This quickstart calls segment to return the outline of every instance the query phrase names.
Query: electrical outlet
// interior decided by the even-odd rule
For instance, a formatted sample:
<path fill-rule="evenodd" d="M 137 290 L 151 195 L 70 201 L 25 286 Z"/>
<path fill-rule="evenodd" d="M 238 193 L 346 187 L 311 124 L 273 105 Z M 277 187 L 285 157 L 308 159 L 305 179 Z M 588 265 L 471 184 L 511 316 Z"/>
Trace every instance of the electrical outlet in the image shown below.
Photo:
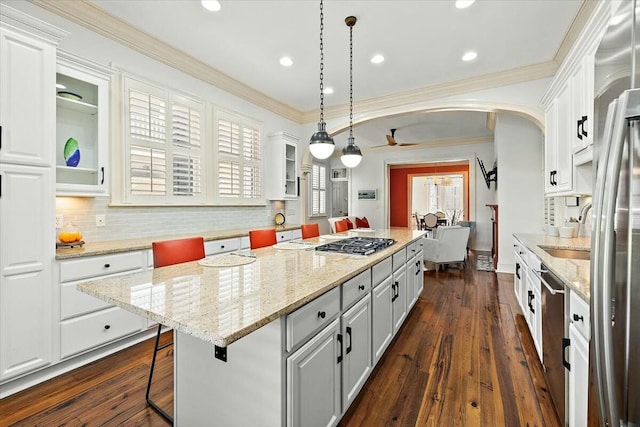
<path fill-rule="evenodd" d="M 57 214 L 56 217 L 56 223 L 55 227 L 58 229 L 62 228 L 64 224 L 64 218 L 62 214 Z"/>
<path fill-rule="evenodd" d="M 96 215 L 96 226 L 99 227 L 104 227 L 106 224 L 106 216 L 103 214 L 98 214 L 100 215 Z"/>

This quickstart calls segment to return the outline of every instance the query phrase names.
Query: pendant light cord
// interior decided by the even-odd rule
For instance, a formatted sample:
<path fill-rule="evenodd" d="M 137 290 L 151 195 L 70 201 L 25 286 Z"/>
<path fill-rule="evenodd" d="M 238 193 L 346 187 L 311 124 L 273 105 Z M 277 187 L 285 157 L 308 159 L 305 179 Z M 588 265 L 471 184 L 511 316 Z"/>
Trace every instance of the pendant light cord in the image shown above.
<path fill-rule="evenodd" d="M 353 144 L 353 83 L 353 25 L 349 26 L 350 36 L 350 113 L 349 134 L 350 138 L 349 140 L 349 144 Z"/>
<path fill-rule="evenodd" d="M 323 123 L 324 121 L 324 115 L 323 113 L 324 103 L 323 73 L 324 67 L 323 61 L 324 59 L 323 46 L 323 1 L 321 0 L 320 3 L 320 122 Z"/>

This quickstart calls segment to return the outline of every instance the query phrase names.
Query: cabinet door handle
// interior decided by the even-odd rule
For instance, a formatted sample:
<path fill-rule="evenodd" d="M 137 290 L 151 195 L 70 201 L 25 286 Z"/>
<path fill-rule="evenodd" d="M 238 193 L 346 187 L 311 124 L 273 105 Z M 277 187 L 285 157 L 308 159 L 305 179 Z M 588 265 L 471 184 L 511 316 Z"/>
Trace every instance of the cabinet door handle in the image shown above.
<path fill-rule="evenodd" d="M 580 321 L 584 322 L 584 317 L 580 315 L 576 314 L 573 314 L 573 320 L 576 322 Z"/>
<path fill-rule="evenodd" d="M 346 327 L 346 332 L 349 338 L 349 343 L 346 349 L 346 354 L 349 354 L 352 350 L 352 328 L 350 327 Z"/>
<path fill-rule="evenodd" d="M 570 344 L 570 339 L 568 338 L 563 338 L 562 341 L 562 362 L 566 369 L 570 371 L 571 367 L 570 363 L 566 360 L 566 348 L 571 345 Z"/>
<path fill-rule="evenodd" d="M 338 364 L 342 362 L 343 358 L 343 348 L 342 344 L 343 342 L 343 338 L 342 334 L 338 334 L 337 336 L 337 340 L 339 344 L 339 354 L 337 358 L 337 362 Z"/>
<path fill-rule="evenodd" d="M 581 119 L 577 120 L 577 129 L 576 127 L 577 137 L 578 139 L 582 140 L 581 127 L 583 123 L 583 120 L 579 120 Z"/>
<path fill-rule="evenodd" d="M 358 289 L 362 291 L 365 290 L 365 285 L 360 285 L 359 284 Z"/>
<path fill-rule="evenodd" d="M 582 136 L 587 137 L 588 137 L 588 134 L 586 130 L 585 132 L 585 128 L 584 126 L 587 120 L 588 120 L 588 116 L 582 116 L 581 130 Z"/>
<path fill-rule="evenodd" d="M 534 300 L 534 295 L 532 291 L 528 291 L 528 306 L 531 312 L 535 314 L 535 310 L 532 304 L 533 298 Z"/>
<path fill-rule="evenodd" d="M 105 168 L 103 167 L 101 167 L 101 185 L 103 185 L 105 180 Z"/>
<path fill-rule="evenodd" d="M 396 298 L 396 287 L 398 282 L 394 282 L 396 283 L 392 284 L 392 297 L 391 301 L 394 302 Z"/>
<path fill-rule="evenodd" d="M 520 264 L 518 263 L 516 263 L 516 277 L 519 279 L 521 279 L 519 271 L 520 269 Z"/>
<path fill-rule="evenodd" d="M 326 312 L 324 311 L 319 311 L 318 314 L 318 318 L 324 319 L 326 316 Z"/>
<path fill-rule="evenodd" d="M 109 324 L 105 324 L 107 325 L 104 325 L 104 329 L 106 330 L 110 329 L 111 326 Z"/>
<path fill-rule="evenodd" d="M 416 261 L 416 276 L 420 274 L 421 273 L 420 262 L 418 261 Z"/>

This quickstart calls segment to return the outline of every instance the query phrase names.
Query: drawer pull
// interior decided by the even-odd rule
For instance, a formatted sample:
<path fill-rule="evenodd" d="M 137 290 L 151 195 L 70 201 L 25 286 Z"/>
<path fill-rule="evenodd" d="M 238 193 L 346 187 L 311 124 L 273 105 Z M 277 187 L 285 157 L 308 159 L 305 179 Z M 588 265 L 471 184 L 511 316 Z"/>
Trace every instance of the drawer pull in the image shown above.
<path fill-rule="evenodd" d="M 326 312 L 324 311 L 319 311 L 318 314 L 318 318 L 324 319 L 326 316 Z"/>
<path fill-rule="evenodd" d="M 110 329 L 111 326 L 108 324 L 107 323 L 104 327 L 105 331 L 106 330 Z"/>
<path fill-rule="evenodd" d="M 104 263 L 104 268 L 109 268 L 112 266 L 108 263 L 106 263 L 105 265 Z"/>
<path fill-rule="evenodd" d="M 346 349 L 346 354 L 349 354 L 352 350 L 352 328 L 350 327 L 346 327 L 346 332 L 349 337 L 349 343 Z"/>
<path fill-rule="evenodd" d="M 362 291 L 365 290 L 365 286 L 364 285 L 360 285 L 359 284 L 358 289 Z"/>
<path fill-rule="evenodd" d="M 224 249 L 225 247 L 225 245 L 221 245 L 221 249 Z"/>
<path fill-rule="evenodd" d="M 573 319 L 575 322 L 580 321 L 584 322 L 584 317 L 582 315 L 574 314 L 573 315 Z"/>

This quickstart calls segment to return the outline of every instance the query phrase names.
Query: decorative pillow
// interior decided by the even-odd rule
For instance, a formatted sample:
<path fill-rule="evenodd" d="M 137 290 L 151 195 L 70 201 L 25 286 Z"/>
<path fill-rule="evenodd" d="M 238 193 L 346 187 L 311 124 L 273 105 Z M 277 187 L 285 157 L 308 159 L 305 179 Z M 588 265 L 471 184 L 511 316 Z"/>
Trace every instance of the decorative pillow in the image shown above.
<path fill-rule="evenodd" d="M 360 218 L 356 217 L 356 227 L 359 228 L 370 228 L 370 226 L 366 217 Z"/>
<path fill-rule="evenodd" d="M 345 221 L 347 225 L 347 229 L 350 230 L 350 229 L 354 229 L 354 225 L 350 219 L 349 218 L 345 218 L 344 221 Z"/>

